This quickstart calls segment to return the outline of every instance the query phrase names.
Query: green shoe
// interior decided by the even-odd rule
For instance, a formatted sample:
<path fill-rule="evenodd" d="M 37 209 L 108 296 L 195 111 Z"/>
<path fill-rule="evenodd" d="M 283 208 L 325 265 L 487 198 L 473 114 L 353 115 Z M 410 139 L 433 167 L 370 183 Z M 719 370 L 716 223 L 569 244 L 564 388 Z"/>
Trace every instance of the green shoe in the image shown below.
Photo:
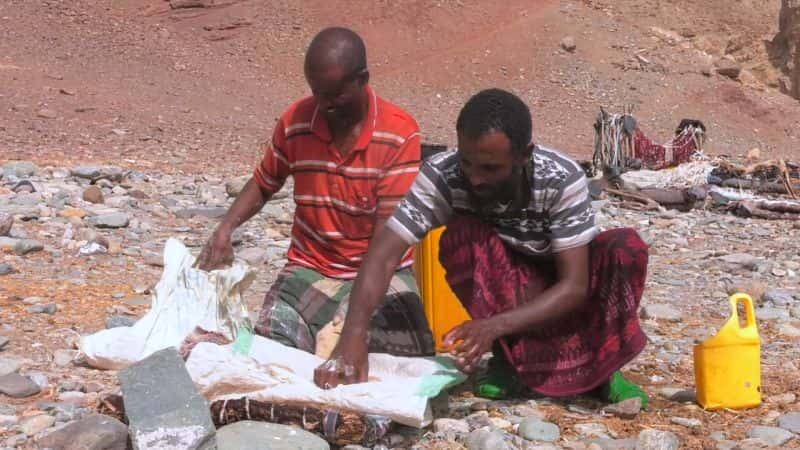
<path fill-rule="evenodd" d="M 608 383 L 601 387 L 599 391 L 600 397 L 604 400 L 613 403 L 617 403 L 631 398 L 638 397 L 641 399 L 642 409 L 646 409 L 649 403 L 649 397 L 640 387 L 624 378 L 618 370 L 612 376 Z"/>
<path fill-rule="evenodd" d="M 492 358 L 489 360 L 487 372 L 476 380 L 476 384 L 474 390 L 474 394 L 479 397 L 495 400 L 500 400 L 509 398 L 520 392 L 522 389 L 521 381 L 517 375 L 516 370 L 510 365 L 501 349 L 494 349 Z"/>

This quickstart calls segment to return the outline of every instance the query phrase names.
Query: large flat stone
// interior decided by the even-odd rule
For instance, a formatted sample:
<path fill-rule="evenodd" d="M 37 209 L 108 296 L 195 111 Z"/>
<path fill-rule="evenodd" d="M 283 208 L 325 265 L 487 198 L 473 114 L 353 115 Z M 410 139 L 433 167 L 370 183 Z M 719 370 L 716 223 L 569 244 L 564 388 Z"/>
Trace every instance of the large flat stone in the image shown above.
<path fill-rule="evenodd" d="M 282 425 L 263 422 L 247 421 L 240 421 L 220 428 L 217 432 L 217 450 L 327 450 L 331 447 L 325 440 L 313 434 L 298 428 Z"/>
<path fill-rule="evenodd" d="M 89 224 L 97 228 L 124 228 L 128 226 L 130 221 L 129 216 L 124 213 L 108 213 L 94 216 L 89 219 Z"/>
<path fill-rule="evenodd" d="M 62 450 L 126 450 L 128 439 L 128 427 L 113 417 L 97 414 L 93 414 L 82 419 L 71 423 L 41 438 L 38 443 L 41 448 L 50 448 Z"/>
<path fill-rule="evenodd" d="M 14 398 L 26 398 L 37 394 L 42 390 L 37 384 L 27 377 L 15 373 L 11 373 L 0 377 L 0 392 Z"/>
<path fill-rule="evenodd" d="M 134 450 L 163 450 L 175 448 L 190 450 L 210 450 L 216 448 L 215 428 L 210 415 L 209 405 L 195 387 L 176 348 L 168 348 L 155 353 L 121 372 L 119 377 L 126 413 L 129 423 L 129 430 Z"/>

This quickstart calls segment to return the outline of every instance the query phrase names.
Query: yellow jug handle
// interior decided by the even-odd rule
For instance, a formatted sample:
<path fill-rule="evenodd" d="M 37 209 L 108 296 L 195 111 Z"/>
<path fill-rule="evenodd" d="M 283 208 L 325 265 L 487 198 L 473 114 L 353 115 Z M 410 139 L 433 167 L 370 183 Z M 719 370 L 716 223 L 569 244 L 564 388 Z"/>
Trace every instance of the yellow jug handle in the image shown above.
<path fill-rule="evenodd" d="M 752 299 L 748 294 L 742 293 L 736 293 L 730 297 L 730 301 L 732 310 L 732 317 L 738 325 L 738 317 L 737 306 L 740 302 L 745 305 L 747 328 L 755 327 L 756 325 L 754 307 Z"/>

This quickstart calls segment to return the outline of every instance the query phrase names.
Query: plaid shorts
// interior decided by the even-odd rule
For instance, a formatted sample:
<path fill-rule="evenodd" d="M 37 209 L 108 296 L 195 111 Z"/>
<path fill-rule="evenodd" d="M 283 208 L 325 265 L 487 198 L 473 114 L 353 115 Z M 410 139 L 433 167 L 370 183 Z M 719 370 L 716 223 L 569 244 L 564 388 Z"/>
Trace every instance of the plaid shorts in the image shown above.
<path fill-rule="evenodd" d="M 328 278 L 313 270 L 298 266 L 288 266 L 283 269 L 266 295 L 255 329 L 256 333 L 289 346 L 313 353 L 315 349 L 317 333 L 338 314 L 342 314 L 346 309 L 353 281 Z M 369 352 L 388 353 L 397 356 L 429 356 L 434 354 L 435 350 L 433 337 L 423 309 L 417 285 L 411 269 L 403 269 L 396 272 L 392 279 L 383 303 L 373 316 L 370 331 Z"/>

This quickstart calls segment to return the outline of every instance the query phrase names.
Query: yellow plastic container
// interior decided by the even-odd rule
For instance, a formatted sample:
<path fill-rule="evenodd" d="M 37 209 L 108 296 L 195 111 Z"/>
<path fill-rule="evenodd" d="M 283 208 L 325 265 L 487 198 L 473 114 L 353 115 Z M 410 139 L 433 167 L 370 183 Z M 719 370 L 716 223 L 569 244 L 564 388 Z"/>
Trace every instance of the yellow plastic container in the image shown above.
<path fill-rule="evenodd" d="M 415 272 L 420 289 L 426 315 L 435 340 L 437 351 L 443 351 L 442 342 L 444 335 L 456 326 L 470 319 L 469 313 L 465 310 L 445 279 L 445 271 L 439 261 L 439 241 L 445 228 L 441 227 L 431 231 L 418 245 L 415 251 Z"/>
<path fill-rule="evenodd" d="M 715 336 L 694 347 L 694 355 L 696 386 L 698 403 L 707 410 L 713 410 L 726 408 L 740 409 L 758 406 L 761 402 L 760 339 L 758 333 L 752 299 L 747 294 L 738 293 L 730 297 L 731 316 Z M 738 303 L 743 303 L 746 311 L 746 323 L 744 327 L 740 325 L 737 307 Z"/>

